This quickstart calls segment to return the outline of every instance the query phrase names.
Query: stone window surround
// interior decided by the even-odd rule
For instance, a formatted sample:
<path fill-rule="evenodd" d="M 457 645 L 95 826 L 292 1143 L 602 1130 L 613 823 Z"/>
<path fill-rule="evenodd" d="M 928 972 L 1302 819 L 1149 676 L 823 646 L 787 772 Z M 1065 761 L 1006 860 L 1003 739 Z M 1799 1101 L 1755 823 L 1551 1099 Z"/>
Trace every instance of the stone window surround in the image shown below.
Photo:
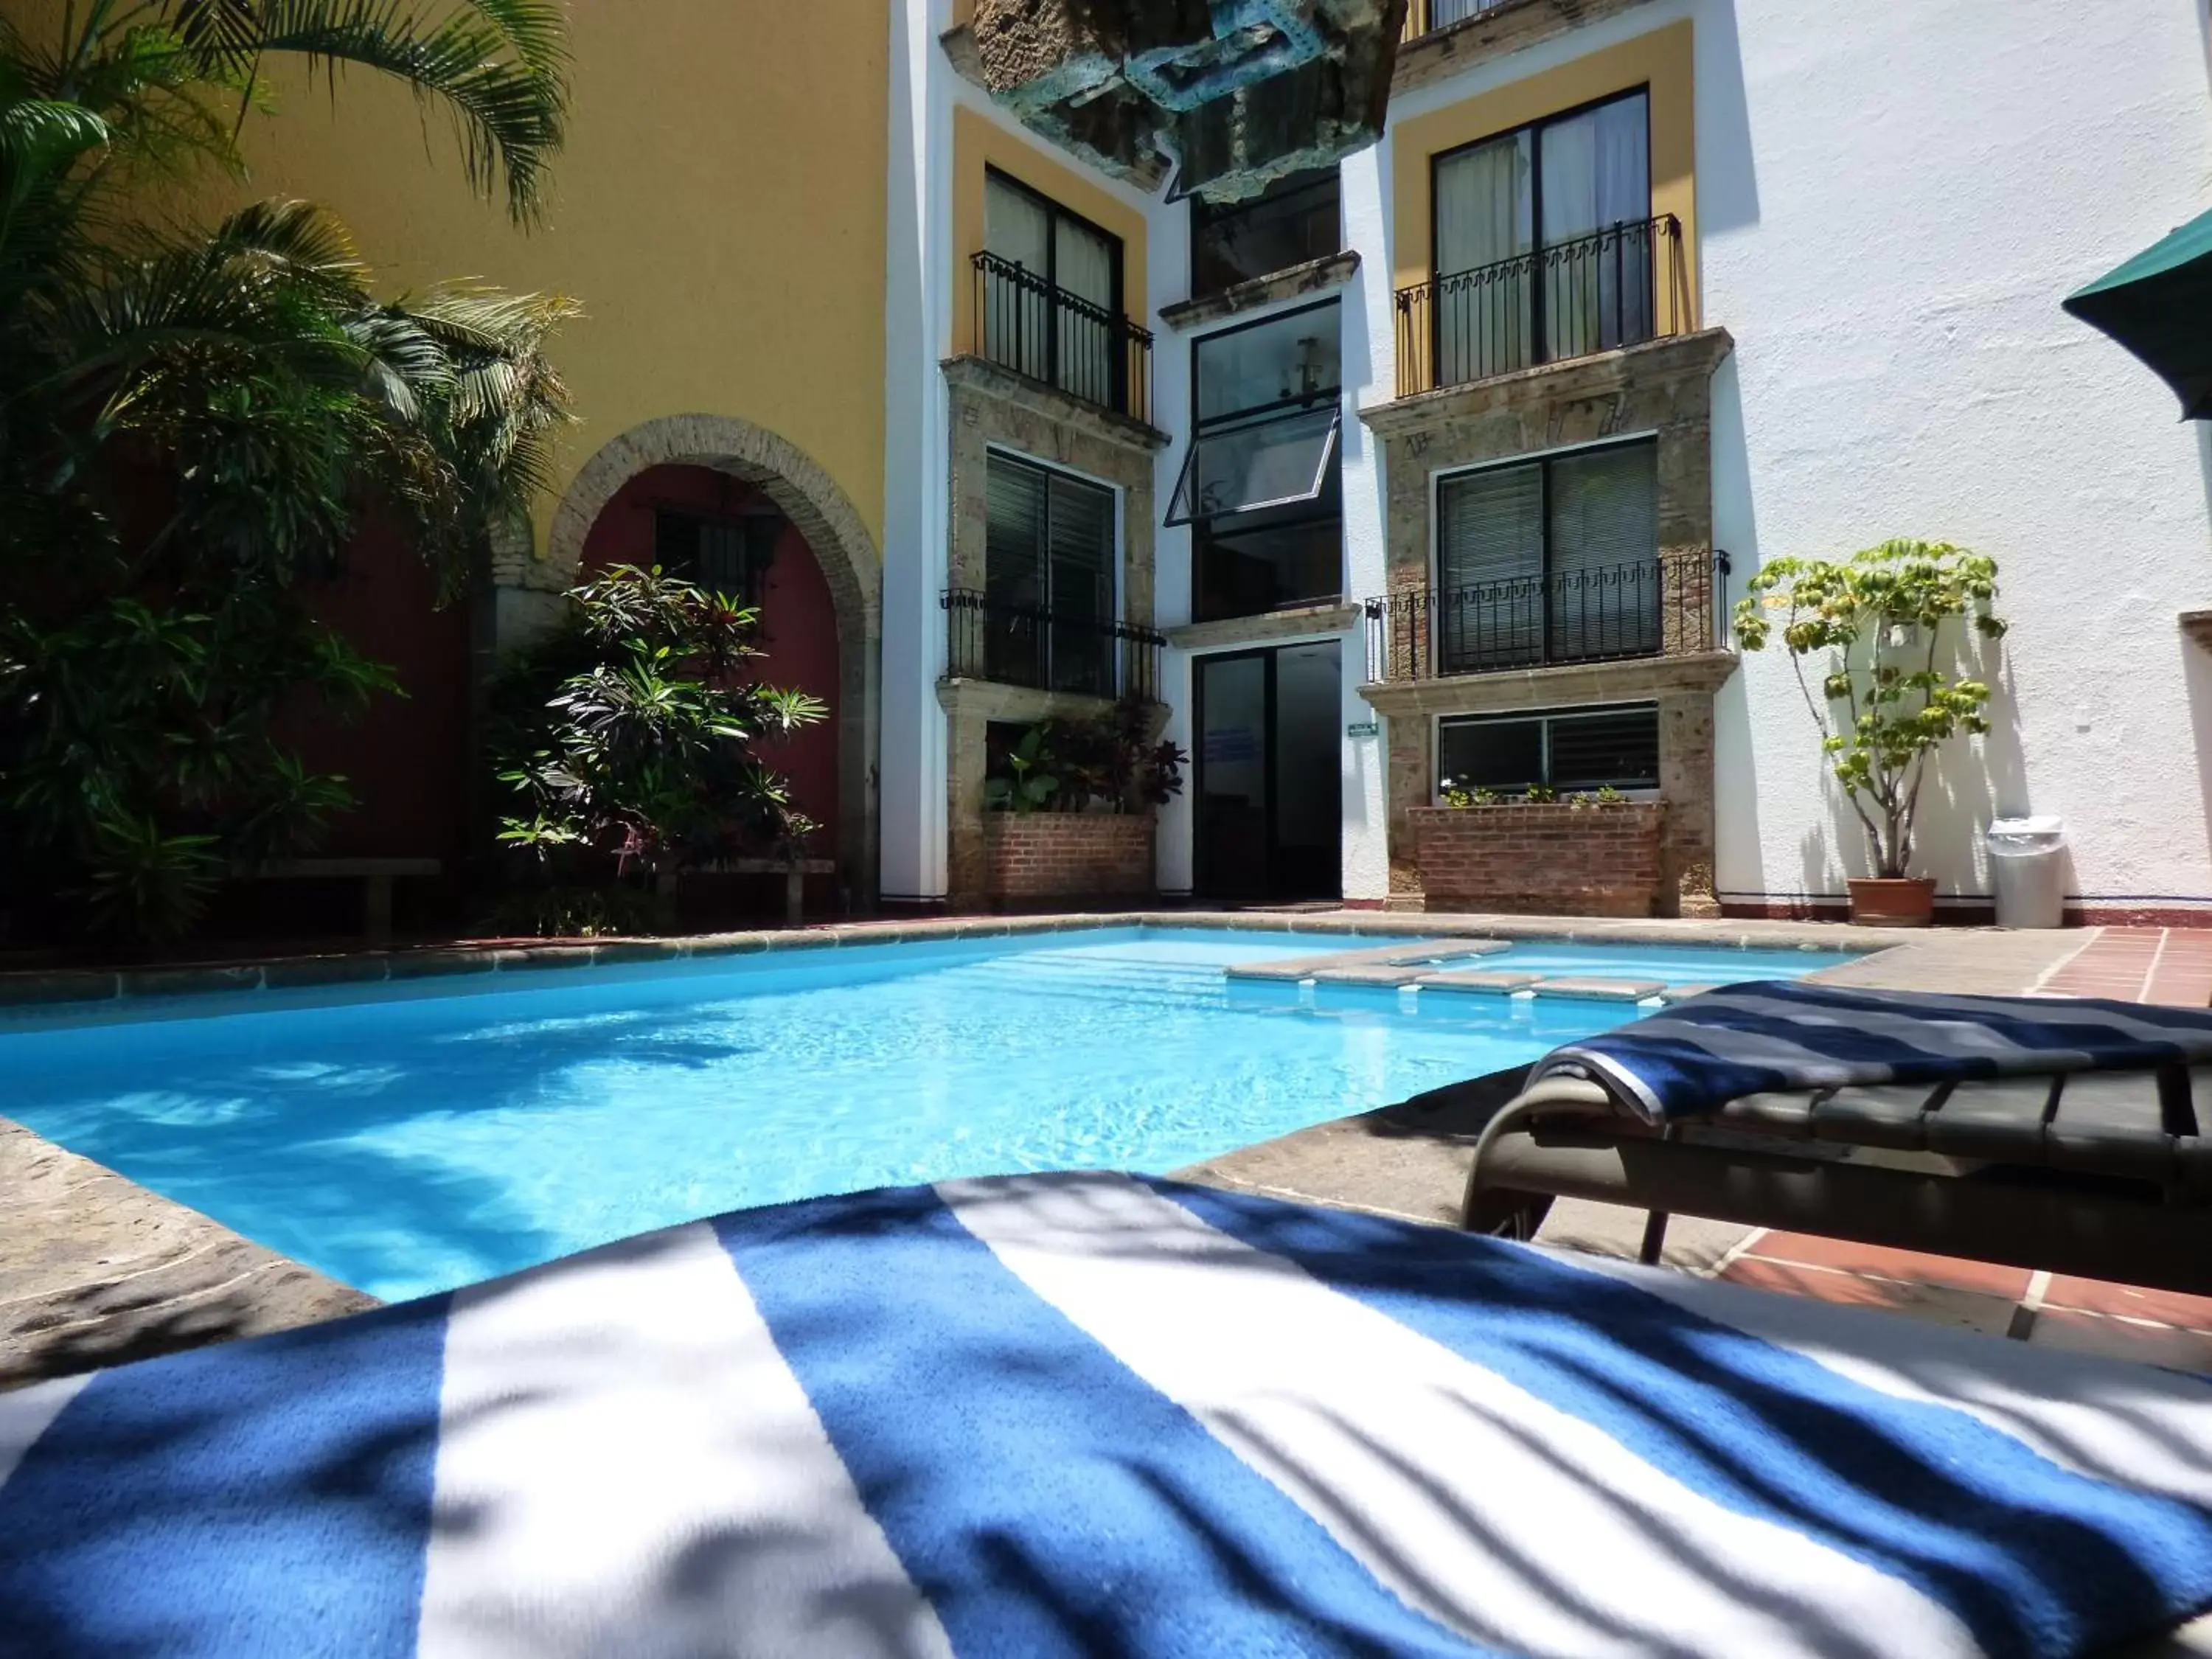
<path fill-rule="evenodd" d="M 1170 441 L 1166 434 L 1139 421 L 1099 408 L 973 355 L 947 357 L 940 365 L 949 393 L 949 489 L 946 586 L 981 588 L 988 531 L 988 467 L 994 449 L 1113 488 L 1118 499 L 1120 621 L 1150 628 L 1154 618 L 1155 457 Z M 1029 724 L 1048 718 L 1085 718 L 1111 710 L 1109 700 L 975 680 L 945 678 L 937 692 L 947 721 L 946 799 L 949 898 L 956 904 L 980 903 L 986 897 L 988 878 L 983 803 L 987 729 L 994 721 Z"/>
<path fill-rule="evenodd" d="M 1427 586 L 1434 571 L 1436 477 L 1481 465 L 1520 460 L 1650 433 L 1658 442 L 1662 557 L 1711 557 L 1711 376 L 1734 343 L 1725 331 L 1716 329 L 1552 364 L 1364 409 L 1359 413 L 1384 447 L 1387 581 L 1393 590 Z M 1507 671 L 1364 686 L 1361 694 L 1385 720 L 1391 896 L 1402 903 L 1420 891 L 1409 813 L 1435 799 L 1436 716 L 1622 702 L 1657 702 L 1661 718 L 1661 794 L 1669 802 L 1667 884 L 1669 908 L 1682 915 L 1717 915 L 1713 886 L 1712 696 L 1737 666 L 1734 653 L 1719 649 L 1623 661 Z"/>

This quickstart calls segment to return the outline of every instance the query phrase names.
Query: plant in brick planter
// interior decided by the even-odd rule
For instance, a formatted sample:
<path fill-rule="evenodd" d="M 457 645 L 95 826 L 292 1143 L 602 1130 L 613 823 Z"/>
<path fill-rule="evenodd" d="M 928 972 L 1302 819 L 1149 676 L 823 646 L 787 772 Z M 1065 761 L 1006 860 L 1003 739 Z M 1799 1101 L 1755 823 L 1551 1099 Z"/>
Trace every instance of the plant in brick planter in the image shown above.
<path fill-rule="evenodd" d="M 1153 738 L 1153 708 L 1132 699 L 1095 720 L 1048 720 L 1031 727 L 998 757 L 987 782 L 985 831 L 990 894 L 1001 900 L 1139 896 L 1152 891 L 1152 817 L 1155 808 L 1180 793 L 1186 756 L 1176 745 Z"/>
<path fill-rule="evenodd" d="M 1893 539 L 1839 561 L 1778 559 L 1755 574 L 1735 614 L 1736 635 L 1746 650 L 1762 650 L 1779 630 L 1838 781 L 1867 836 L 1876 874 L 1850 880 L 1853 920 L 1887 925 L 1925 925 L 1932 917 L 1934 882 L 1909 876 L 1921 791 L 1940 752 L 1955 736 L 1987 733 L 1988 684 L 1959 672 L 1961 647 L 2002 638 L 2007 625 L 1994 614 L 1997 568 L 1995 560 L 1951 544 Z M 1817 697 L 1807 664 L 1817 657 L 1821 671 Z"/>
<path fill-rule="evenodd" d="M 1439 806 L 1414 809 L 1412 828 L 1425 905 L 1429 909 L 1635 916 L 1657 915 L 1665 904 L 1663 844 L 1667 805 L 1653 799 L 1632 801 L 1612 787 L 1560 798 L 1555 787 L 1535 783 L 1510 794 L 1445 777 L 1438 781 Z"/>

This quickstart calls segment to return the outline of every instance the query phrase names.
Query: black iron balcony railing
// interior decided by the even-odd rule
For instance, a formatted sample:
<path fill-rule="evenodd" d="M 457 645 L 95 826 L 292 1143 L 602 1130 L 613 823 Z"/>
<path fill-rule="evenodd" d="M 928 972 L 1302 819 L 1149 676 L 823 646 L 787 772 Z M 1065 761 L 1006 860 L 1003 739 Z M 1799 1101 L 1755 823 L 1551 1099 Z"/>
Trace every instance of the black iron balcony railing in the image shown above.
<path fill-rule="evenodd" d="M 1529 0 L 1409 0 L 1403 37 L 1407 41 L 1488 13 L 1528 3 Z"/>
<path fill-rule="evenodd" d="M 1726 553 L 1695 553 L 1443 588 L 1406 588 L 1365 601 L 1369 683 L 1407 682 L 1498 671 L 1708 652 L 1723 635 L 1718 618 L 1729 565 Z"/>
<path fill-rule="evenodd" d="M 1164 635 L 1151 629 L 1122 623 L 1087 610 L 1008 603 L 976 590 L 948 588 L 940 598 L 948 619 L 948 678 L 977 679 L 1048 690 L 1115 699 L 1131 696 L 1157 702 Z"/>
<path fill-rule="evenodd" d="M 974 255 L 975 337 L 979 356 L 1115 413 L 1149 422 L 1152 334 L 1129 319 L 1059 288 L 1018 264 L 985 252 Z"/>
<path fill-rule="evenodd" d="M 1397 291 L 1397 392 L 1401 398 L 1678 334 L 1690 327 L 1680 226 L 1674 215 L 1619 223 L 1603 230 Z"/>

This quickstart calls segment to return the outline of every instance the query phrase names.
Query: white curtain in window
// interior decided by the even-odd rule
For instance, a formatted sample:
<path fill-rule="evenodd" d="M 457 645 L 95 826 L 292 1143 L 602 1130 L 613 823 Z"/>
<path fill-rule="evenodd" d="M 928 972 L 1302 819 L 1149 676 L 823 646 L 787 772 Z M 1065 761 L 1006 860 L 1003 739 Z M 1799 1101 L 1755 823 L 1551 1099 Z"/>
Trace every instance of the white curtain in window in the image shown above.
<path fill-rule="evenodd" d="M 1547 127 L 1542 133 L 1543 240 L 1547 251 L 1545 273 L 1548 354 L 1553 359 L 1573 356 L 1650 338 L 1651 251 L 1645 226 L 1650 216 L 1647 98 L 1638 94 Z"/>
<path fill-rule="evenodd" d="M 985 354 L 993 360 L 1036 378 L 1045 378 L 1049 367 L 1052 311 L 1045 288 L 1051 270 L 1052 216 L 1042 202 L 1004 179 L 990 175 L 986 181 L 985 239 L 987 251 L 996 258 L 1023 267 L 1030 280 L 1012 279 L 995 271 L 986 276 L 984 306 Z"/>
<path fill-rule="evenodd" d="M 1110 405 L 1118 341 L 1114 325 L 1087 311 L 1066 307 L 1059 313 L 1059 384 L 1076 396 Z M 1115 246 L 1109 238 L 1062 216 L 1056 225 L 1056 282 L 1060 289 L 1109 318 L 1114 315 Z"/>
<path fill-rule="evenodd" d="M 1534 245 L 1530 135 L 1523 131 L 1440 159 L 1435 170 L 1437 283 L 1433 298 L 1440 385 L 1452 384 L 1527 366 L 1532 360 L 1531 287 L 1525 256 Z"/>

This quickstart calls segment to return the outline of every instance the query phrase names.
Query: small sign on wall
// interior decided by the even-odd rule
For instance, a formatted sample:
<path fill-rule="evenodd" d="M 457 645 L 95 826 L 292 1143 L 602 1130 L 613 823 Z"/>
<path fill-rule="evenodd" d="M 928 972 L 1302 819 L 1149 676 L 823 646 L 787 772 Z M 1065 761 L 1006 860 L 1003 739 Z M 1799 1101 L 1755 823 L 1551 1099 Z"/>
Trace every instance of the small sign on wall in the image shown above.
<path fill-rule="evenodd" d="M 1346 737 L 1353 738 L 1372 738 L 1379 736 L 1379 723 L 1372 721 L 1349 724 L 1346 727 Z"/>

